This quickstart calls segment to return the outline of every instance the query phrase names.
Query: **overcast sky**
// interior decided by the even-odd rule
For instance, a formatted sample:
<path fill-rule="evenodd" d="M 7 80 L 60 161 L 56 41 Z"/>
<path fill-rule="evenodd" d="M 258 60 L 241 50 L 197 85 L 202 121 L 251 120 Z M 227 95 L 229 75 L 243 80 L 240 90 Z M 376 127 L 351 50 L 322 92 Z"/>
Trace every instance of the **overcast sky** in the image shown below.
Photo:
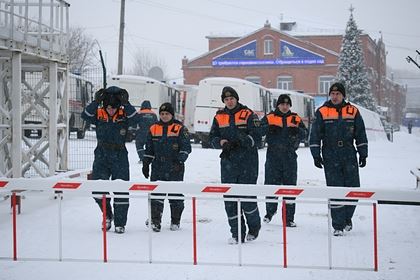
<path fill-rule="evenodd" d="M 207 35 L 219 35 L 242 36 L 261 28 L 267 19 L 273 27 L 278 27 L 280 21 L 296 21 L 300 29 L 314 34 L 327 33 L 343 34 L 349 15 L 350 4 L 355 8 L 354 15 L 357 25 L 374 39 L 379 39 L 381 31 L 386 46 L 388 67 L 410 70 L 417 75 L 420 70 L 412 63 L 408 64 L 405 58 L 409 55 L 420 63 L 420 57 L 416 57 L 416 49 L 420 51 L 420 29 L 418 22 L 420 7 L 420 0 L 402 0 L 389 2 L 381 0 L 319 0 L 315 1 L 291 0 L 280 1 L 276 0 L 251 1 L 237 0 L 181 0 L 175 1 L 153 0 L 126 0 L 124 65 L 124 69 L 130 69 L 137 49 L 142 49 L 165 61 L 169 78 L 175 79 L 182 77 L 181 62 L 184 55 L 191 59 L 208 51 Z M 106 57 L 108 72 L 115 73 L 117 68 L 120 0 L 67 0 L 70 4 L 70 25 L 84 27 L 86 32 L 98 40 Z"/>

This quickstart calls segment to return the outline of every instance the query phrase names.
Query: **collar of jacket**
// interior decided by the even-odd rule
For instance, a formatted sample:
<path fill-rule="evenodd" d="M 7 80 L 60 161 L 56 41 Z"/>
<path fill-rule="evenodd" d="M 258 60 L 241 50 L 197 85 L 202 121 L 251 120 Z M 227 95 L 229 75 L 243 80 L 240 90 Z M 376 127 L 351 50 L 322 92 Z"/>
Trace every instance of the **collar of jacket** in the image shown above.
<path fill-rule="evenodd" d="M 243 109 L 248 108 L 240 103 L 238 103 L 236 107 L 232 109 L 227 109 L 229 108 L 225 107 L 224 110 L 226 113 L 234 115 L 234 114 Z"/>
<path fill-rule="evenodd" d="M 276 108 L 274 112 L 274 114 L 281 117 L 286 116 L 286 117 L 290 115 L 291 115 L 291 110 L 287 111 L 289 112 L 283 113 L 277 108 Z"/>
<path fill-rule="evenodd" d="M 349 104 L 349 103 L 344 100 L 343 101 L 342 103 L 336 105 L 331 102 L 331 100 L 327 101 L 324 105 L 326 105 L 328 107 L 339 109 Z"/>

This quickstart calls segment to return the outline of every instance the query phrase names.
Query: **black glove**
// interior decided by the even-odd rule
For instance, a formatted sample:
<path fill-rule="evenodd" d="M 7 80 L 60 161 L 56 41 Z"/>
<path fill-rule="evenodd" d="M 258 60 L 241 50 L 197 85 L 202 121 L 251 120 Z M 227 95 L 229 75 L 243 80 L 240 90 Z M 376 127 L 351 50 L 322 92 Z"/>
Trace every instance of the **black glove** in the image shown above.
<path fill-rule="evenodd" d="M 105 89 L 101 88 L 103 89 L 98 90 L 95 94 L 95 100 L 97 103 L 101 103 L 105 98 L 106 97 L 106 93 Z"/>
<path fill-rule="evenodd" d="M 149 174 L 150 170 L 149 165 L 147 162 L 143 161 L 143 163 L 142 172 L 144 176 L 146 179 L 149 178 Z"/>
<path fill-rule="evenodd" d="M 321 157 L 318 157 L 314 158 L 314 165 L 318 168 L 322 169 L 323 167 L 323 159 Z"/>
<path fill-rule="evenodd" d="M 359 167 L 362 168 L 366 166 L 367 158 L 363 156 L 360 156 L 359 159 Z"/>
<path fill-rule="evenodd" d="M 121 89 L 120 94 L 119 93 L 118 97 L 122 105 L 124 105 L 128 104 L 129 96 L 128 92 L 124 89 Z"/>

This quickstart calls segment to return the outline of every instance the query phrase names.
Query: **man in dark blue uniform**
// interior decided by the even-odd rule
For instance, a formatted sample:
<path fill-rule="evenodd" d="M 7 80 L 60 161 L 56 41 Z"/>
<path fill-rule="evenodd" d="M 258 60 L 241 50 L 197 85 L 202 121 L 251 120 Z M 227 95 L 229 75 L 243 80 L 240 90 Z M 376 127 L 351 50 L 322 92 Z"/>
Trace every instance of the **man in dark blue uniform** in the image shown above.
<path fill-rule="evenodd" d="M 185 162 L 191 152 L 191 147 L 189 135 L 187 128 L 180 122 L 174 118 L 174 109 L 170 103 L 163 103 L 159 109 L 159 121 L 151 126 L 147 138 L 146 149 L 143 161 L 142 171 L 146 179 L 149 178 L 150 171 L 149 167 L 150 163 L 152 168 L 150 181 L 183 181 L 185 166 Z M 151 219 L 152 229 L 156 232 L 161 231 L 161 219 L 164 207 L 164 199 L 151 199 Z M 170 230 L 175 231 L 179 229 L 181 217 L 184 207 L 184 200 L 178 199 L 169 199 L 171 214 L 171 221 Z M 182 194 L 169 194 L 169 196 L 182 197 Z M 159 195 L 163 196 L 166 194 L 153 194 L 154 196 Z M 147 226 L 150 221 L 146 221 Z"/>
<path fill-rule="evenodd" d="M 324 103 L 316 112 L 315 121 L 312 127 L 310 137 L 310 147 L 312 155 L 314 159 L 314 165 L 319 168 L 324 168 L 327 186 L 360 187 L 359 172 L 358 167 L 362 168 L 366 165 L 366 161 L 368 154 L 368 144 L 364 122 L 359 111 L 355 106 L 344 100 L 346 95 L 344 86 L 340 83 L 334 83 L 329 90 L 329 94 L 330 100 Z M 352 229 L 352 219 L 356 206 L 354 205 L 349 205 L 331 204 L 332 224 L 335 236 L 343 236 L 343 230 L 348 231 Z M 359 155 L 359 160 L 357 160 L 357 152 Z"/>
<path fill-rule="evenodd" d="M 141 105 L 141 108 L 138 113 L 138 120 L 139 120 L 137 129 L 135 142 L 138 155 L 141 163 L 143 159 L 145 151 L 144 147 L 146 143 L 147 139 L 147 135 L 149 131 L 151 125 L 158 121 L 156 114 L 151 110 L 151 104 L 149 100 L 144 100 Z"/>
<path fill-rule="evenodd" d="M 231 87 L 227 86 L 223 88 L 221 98 L 225 105 L 225 108 L 217 112 L 214 118 L 209 137 L 210 141 L 214 148 L 222 148 L 221 159 L 221 179 L 222 183 L 252 184 L 256 184 L 258 176 L 258 152 L 257 148 L 261 140 L 260 127 L 260 121 L 255 113 L 245 106 L 239 103 L 239 97 L 236 91 Z M 261 224 L 257 202 L 241 202 L 241 242 L 244 242 L 246 237 L 247 241 L 255 240 L 258 236 Z M 224 202 L 232 237 L 227 241 L 231 244 L 238 244 L 238 217 L 237 202 L 233 201 L 226 201 Z M 246 221 L 248 228 L 248 233 L 246 236 L 246 228 L 244 216 L 245 213 Z M 244 198 L 256 198 L 256 196 L 241 197 Z M 230 198 L 237 196 L 224 196 Z"/>
<path fill-rule="evenodd" d="M 96 126 L 97 146 L 94 152 L 95 157 L 93 163 L 92 180 L 103 180 L 116 179 L 129 180 L 129 170 L 128 153 L 125 144 L 126 135 L 129 125 L 135 125 L 137 121 L 136 118 L 137 113 L 134 107 L 129 104 L 127 91 L 118 87 L 113 86 L 106 89 L 99 90 L 95 95 L 95 100 L 87 106 L 82 114 L 82 118 L 86 121 Z M 116 233 L 124 233 L 126 223 L 129 204 L 129 199 L 122 197 L 115 197 L 113 205 L 115 210 L 113 214 L 110 202 L 110 198 L 106 198 L 106 229 L 110 230 L 112 221 L 114 218 L 115 230 Z M 102 201 L 99 197 L 95 199 L 102 211 Z M 93 194 L 104 194 L 101 192 L 96 192 Z M 113 194 L 129 194 L 116 192 Z"/>
<path fill-rule="evenodd" d="M 270 185 L 296 185 L 297 181 L 297 155 L 296 151 L 300 143 L 304 138 L 306 133 L 306 128 L 298 114 L 290 111 L 292 104 L 290 97 L 286 94 L 283 94 L 278 97 L 275 110 L 271 112 L 262 119 L 262 127 L 263 135 L 266 135 L 266 141 L 268 146 L 267 150 L 265 168 L 265 184 Z M 294 221 L 295 207 L 295 203 L 286 205 L 286 227 L 297 227 Z M 266 202 L 266 214 L 264 218 L 264 222 L 269 223 L 276 212 L 278 207 L 278 203 Z M 274 199 L 277 197 L 267 197 L 267 199 Z M 291 200 L 294 198 L 286 198 Z"/>

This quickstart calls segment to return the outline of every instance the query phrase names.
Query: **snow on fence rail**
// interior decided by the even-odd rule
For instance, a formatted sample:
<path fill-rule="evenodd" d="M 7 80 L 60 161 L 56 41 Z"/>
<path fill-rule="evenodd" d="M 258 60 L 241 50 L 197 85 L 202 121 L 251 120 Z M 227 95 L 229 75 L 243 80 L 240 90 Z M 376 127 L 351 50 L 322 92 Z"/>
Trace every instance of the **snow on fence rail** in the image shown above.
<path fill-rule="evenodd" d="M 58 224 L 59 239 L 58 244 L 58 260 L 63 262 L 62 251 L 62 221 L 61 198 L 65 196 L 102 197 L 102 211 L 106 213 L 105 197 L 126 196 L 133 198 L 148 197 L 148 215 L 150 221 L 151 211 L 150 202 L 154 197 L 163 198 L 152 195 L 156 193 L 172 193 L 176 194 L 183 193 L 186 197 L 171 197 L 171 199 L 192 199 L 192 236 L 193 252 L 191 265 L 206 264 L 205 262 L 198 262 L 197 251 L 197 222 L 196 213 L 197 209 L 196 200 L 223 200 L 236 201 L 238 205 L 238 236 L 241 236 L 240 204 L 244 201 L 266 201 L 278 202 L 273 200 L 245 198 L 237 196 L 257 196 L 296 197 L 300 200 L 283 200 L 282 224 L 283 252 L 283 267 L 342 269 L 378 271 L 377 216 L 377 203 L 406 204 L 420 205 L 420 192 L 416 190 L 387 190 L 358 188 L 301 186 L 250 185 L 242 184 L 208 184 L 177 182 L 153 182 L 149 183 L 117 180 L 112 181 L 65 179 L 61 178 L 47 179 L 29 179 L 21 178 L 13 179 L 5 178 L 0 180 L 0 196 L 11 195 L 12 206 L 13 254 L 12 260 L 18 260 L 17 247 L 17 227 L 16 202 L 18 197 L 24 195 L 57 195 L 59 217 Z M 331 222 L 330 199 L 343 199 L 340 204 L 372 205 L 373 229 L 373 267 L 339 267 L 333 266 L 331 232 L 329 228 Z M 328 267 L 305 266 L 289 266 L 287 256 L 287 240 L 285 203 L 320 203 L 328 205 Z M 107 245 L 107 233 L 105 228 L 105 213 L 102 219 L 103 227 L 102 241 L 103 243 L 102 262 L 108 262 Z M 152 229 L 149 227 L 149 250 L 148 263 L 156 262 L 152 257 Z M 92 192 L 125 192 L 129 195 L 117 195 L 113 194 L 93 195 Z M 238 248 L 238 265 L 242 266 L 242 246 L 239 241 Z M 210 263 L 214 265 L 226 265 L 226 263 Z M 254 266 L 268 266 L 260 264 L 246 264 Z M 223 196 L 229 194 L 229 198 Z M 173 264 L 178 262 L 169 262 Z"/>

